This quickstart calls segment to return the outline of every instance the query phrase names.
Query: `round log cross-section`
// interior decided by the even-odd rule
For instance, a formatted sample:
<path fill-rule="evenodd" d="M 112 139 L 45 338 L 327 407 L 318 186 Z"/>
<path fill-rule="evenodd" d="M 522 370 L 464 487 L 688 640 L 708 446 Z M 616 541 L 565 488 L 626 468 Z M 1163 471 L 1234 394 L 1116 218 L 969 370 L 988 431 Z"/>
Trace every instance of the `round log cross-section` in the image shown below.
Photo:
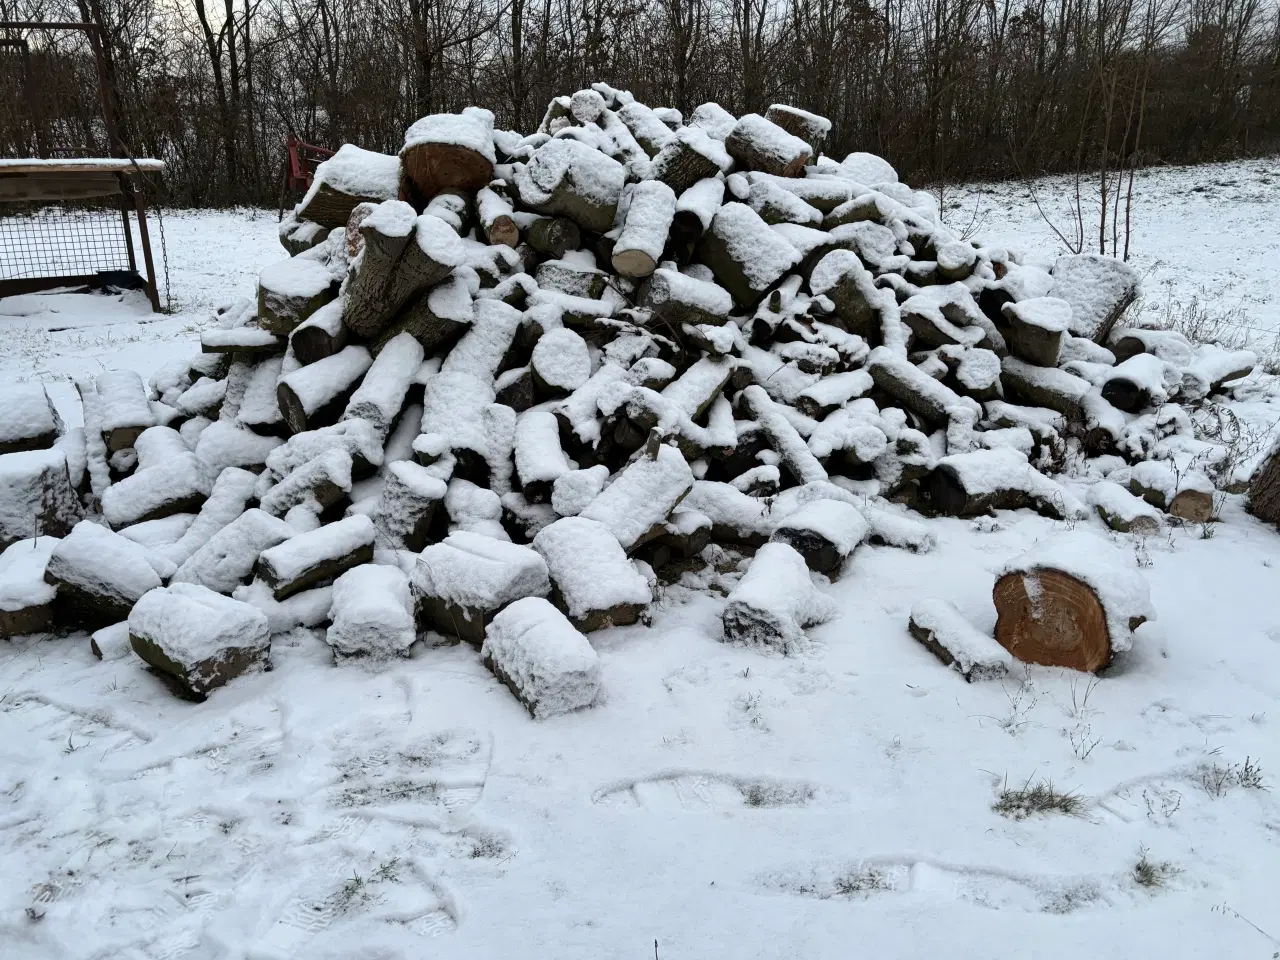
<path fill-rule="evenodd" d="M 405 174 L 421 194 L 423 201 L 430 200 L 444 189 L 454 188 L 472 193 L 486 185 L 493 177 L 493 164 L 482 154 L 465 146 L 446 143 L 426 142 L 406 148 L 402 154 Z"/>
<path fill-rule="evenodd" d="M 1015 657 L 1024 662 L 1094 672 L 1109 664 L 1111 657 L 1111 643 L 1103 607 L 1093 590 L 1083 582 L 1061 571 L 1041 568 L 1031 572 L 1012 572 L 1001 577 L 994 586 L 993 597 L 998 616 L 994 638 Z"/>

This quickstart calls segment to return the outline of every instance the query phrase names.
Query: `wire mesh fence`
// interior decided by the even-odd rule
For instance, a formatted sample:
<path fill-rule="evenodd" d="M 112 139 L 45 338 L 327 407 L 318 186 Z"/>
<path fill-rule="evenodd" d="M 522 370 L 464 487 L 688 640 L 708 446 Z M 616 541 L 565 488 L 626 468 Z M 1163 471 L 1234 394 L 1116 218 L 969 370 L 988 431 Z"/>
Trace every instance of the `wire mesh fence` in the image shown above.
<path fill-rule="evenodd" d="M 105 198 L 100 202 L 79 202 L 77 206 L 9 203 L 0 208 L 0 280 L 52 277 L 90 277 L 103 273 L 136 271 L 136 261 L 129 232 L 117 198 Z"/>

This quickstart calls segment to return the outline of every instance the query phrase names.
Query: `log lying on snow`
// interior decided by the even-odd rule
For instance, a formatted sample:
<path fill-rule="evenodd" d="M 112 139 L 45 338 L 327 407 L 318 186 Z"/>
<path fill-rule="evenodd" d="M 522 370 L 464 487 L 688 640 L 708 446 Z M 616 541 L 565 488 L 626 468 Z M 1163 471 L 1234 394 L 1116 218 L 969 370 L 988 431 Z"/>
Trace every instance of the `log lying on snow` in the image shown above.
<path fill-rule="evenodd" d="M 804 640 L 804 628 L 828 621 L 836 615 L 835 603 L 814 586 L 803 557 L 786 543 L 767 543 L 756 553 L 746 574 L 730 594 L 722 615 L 725 642 L 766 648 L 789 654 L 797 652 Z"/>
<path fill-rule="evenodd" d="M 332 622 L 326 633 L 326 641 L 339 659 L 349 657 L 369 657 L 381 659 L 407 655 L 416 638 L 414 603 L 408 577 L 396 566 L 366 564 L 348 570 L 336 579 L 332 589 L 331 616 Z"/>
<path fill-rule="evenodd" d="M 171 679 L 191 698 L 203 701 L 211 691 L 251 670 L 269 666 L 270 635 L 266 616 L 254 607 L 194 584 L 183 583 L 151 591 L 134 605 L 128 619 L 130 640 L 135 653 L 157 671 Z"/>
<path fill-rule="evenodd" d="M 63 424 L 42 384 L 31 382 L 0 387 L 0 449 L 0 455 L 51 447 L 63 431 Z"/>
<path fill-rule="evenodd" d="M 979 631 L 949 602 L 934 597 L 915 602 L 910 613 L 909 628 L 911 635 L 942 662 L 959 672 L 967 682 L 1002 679 L 1012 666 L 1013 660 L 1008 651 L 989 636 Z"/>
<path fill-rule="evenodd" d="M 1163 525 L 1160 510 L 1118 484 L 1105 479 L 1091 485 L 1088 492 L 1088 500 L 1100 517 L 1111 529 L 1144 537 L 1153 536 L 1159 533 Z"/>
<path fill-rule="evenodd" d="M 1109 664 L 1114 654 L 1130 649 L 1134 631 L 1144 622 L 1155 619 L 1147 584 L 1119 550 L 1099 536 L 1082 530 L 1055 535 L 1026 553 L 1014 558 L 998 570 L 993 595 L 998 617 L 994 638 L 1014 656 L 1024 662 L 1095 672 Z"/>
<path fill-rule="evenodd" d="M 1143 498 L 1146 502 L 1163 510 L 1173 516 L 1195 523 L 1206 523 L 1213 518 L 1215 488 L 1206 476 L 1193 469 L 1176 470 L 1170 463 L 1159 461 L 1147 461 L 1135 465 L 1130 475 L 1129 486 L 1130 492 Z"/>
<path fill-rule="evenodd" d="M 481 653 L 485 664 L 512 692 L 534 718 L 541 719 L 588 707 L 596 700 L 600 690 L 600 669 L 597 655 L 583 635 L 550 603 L 538 597 L 527 597 L 516 601 L 492 619 L 486 630 Z"/>
<path fill-rule="evenodd" d="M 1046 515 L 1061 519 L 1084 517 L 1085 511 L 1078 499 L 1062 486 L 1033 468 L 1024 453 L 1008 447 L 953 455 L 940 459 L 929 480 L 930 502 L 939 513 L 955 516 L 970 517 L 1000 509 L 1017 509 L 1029 506 Z"/>

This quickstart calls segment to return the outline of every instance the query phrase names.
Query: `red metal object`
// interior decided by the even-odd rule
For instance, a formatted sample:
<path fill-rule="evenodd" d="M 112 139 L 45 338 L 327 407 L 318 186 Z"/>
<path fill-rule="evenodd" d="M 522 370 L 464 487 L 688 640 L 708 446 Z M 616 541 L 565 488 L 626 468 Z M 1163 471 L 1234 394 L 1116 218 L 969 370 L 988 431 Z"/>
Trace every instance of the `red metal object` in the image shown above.
<path fill-rule="evenodd" d="M 334 151 L 303 142 L 294 134 L 290 133 L 286 141 L 286 151 L 283 168 L 278 219 L 282 219 L 284 206 L 288 197 L 303 193 L 311 186 L 316 167 L 324 160 L 334 155 Z"/>

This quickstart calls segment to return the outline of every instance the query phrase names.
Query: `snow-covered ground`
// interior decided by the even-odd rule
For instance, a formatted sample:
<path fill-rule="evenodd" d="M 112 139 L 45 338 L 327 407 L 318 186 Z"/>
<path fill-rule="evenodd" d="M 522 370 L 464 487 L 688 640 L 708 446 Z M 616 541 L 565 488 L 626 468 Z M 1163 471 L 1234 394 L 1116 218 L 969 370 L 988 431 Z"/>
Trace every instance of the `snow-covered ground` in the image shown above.
<path fill-rule="evenodd" d="M 989 632 L 994 569 L 1065 526 L 1022 511 L 990 521 L 931 520 L 939 546 L 927 555 L 862 545 L 828 592 L 841 610 L 799 657 L 774 657 L 721 645 L 716 592 L 668 587 L 653 624 L 594 633 L 607 700 L 591 710 L 535 723 L 465 645 L 417 649 L 410 660 L 378 668 L 334 664 L 328 646 L 305 631 L 272 645 L 273 671 L 237 680 L 198 706 L 175 698 L 134 659 L 97 662 L 84 636 L 16 642 L 0 649 L 0 957 L 47 958 L 576 958 L 1057 957 L 1268 958 L 1280 949 L 1280 627 L 1280 536 L 1247 516 L 1234 496 L 1210 536 L 1191 526 L 1145 542 L 1112 534 L 1149 582 L 1158 620 L 1139 628 L 1133 649 L 1100 680 L 1033 667 L 1000 682 L 966 684 L 907 634 L 908 611 L 918 598 L 941 596 Z M 0 382 L 36 377 L 48 383 L 65 418 L 78 422 L 70 377 L 126 366 L 148 374 L 172 357 L 192 352 L 213 305 L 252 292 L 256 270 L 282 256 L 270 213 L 169 213 L 165 219 L 177 315 L 153 321 L 137 298 L 46 296 L 0 300 Z M 1148 172 L 1139 181 L 1133 260 L 1146 275 L 1147 310 L 1191 300 L 1256 337 L 1280 328 L 1280 160 Z M 981 238 L 1050 256 L 1054 238 L 1021 189 L 986 188 Z M 1077 798 L 1076 812 L 1011 819 L 991 810 L 1002 788 L 1043 781 Z M 1235 408 L 1259 429 L 1280 421 L 1280 408 L 1265 391 Z M 969 217 L 971 190 L 948 222 Z M 1262 764 L 1260 789 L 1244 764 Z"/>

